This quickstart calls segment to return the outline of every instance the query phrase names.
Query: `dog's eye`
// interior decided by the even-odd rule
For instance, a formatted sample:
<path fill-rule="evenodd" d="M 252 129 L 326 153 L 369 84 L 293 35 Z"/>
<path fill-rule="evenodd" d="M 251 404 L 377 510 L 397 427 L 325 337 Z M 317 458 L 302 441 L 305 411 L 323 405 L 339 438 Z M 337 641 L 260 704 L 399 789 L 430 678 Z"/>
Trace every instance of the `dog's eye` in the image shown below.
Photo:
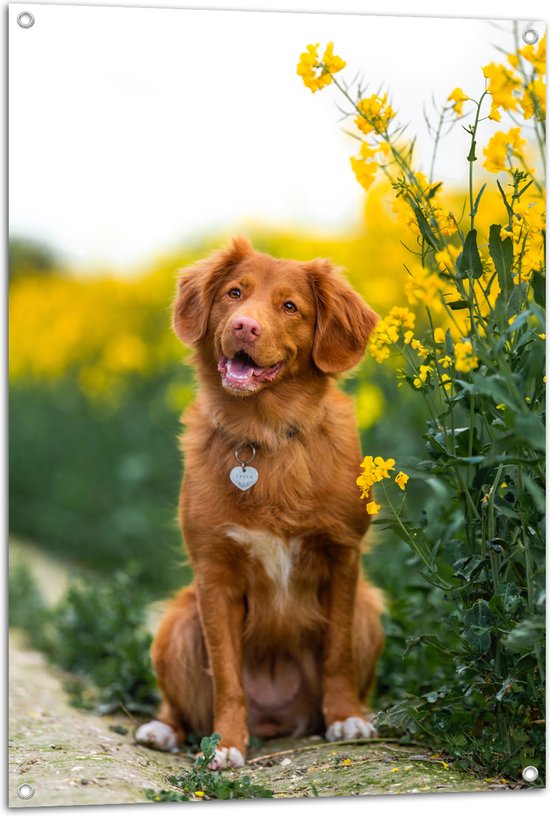
<path fill-rule="evenodd" d="M 241 290 L 238 288 L 232 288 L 227 294 L 229 298 L 235 299 L 239 299 L 241 296 Z"/>
<path fill-rule="evenodd" d="M 298 311 L 297 306 L 291 301 L 287 301 L 283 304 L 283 308 L 286 312 L 290 313 L 294 313 Z"/>

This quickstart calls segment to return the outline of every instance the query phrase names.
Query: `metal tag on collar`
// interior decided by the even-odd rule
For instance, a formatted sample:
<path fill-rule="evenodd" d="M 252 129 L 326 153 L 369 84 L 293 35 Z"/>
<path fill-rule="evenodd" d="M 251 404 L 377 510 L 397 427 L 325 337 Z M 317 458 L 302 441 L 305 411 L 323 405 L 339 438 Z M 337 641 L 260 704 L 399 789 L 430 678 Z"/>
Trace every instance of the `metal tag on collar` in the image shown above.
<path fill-rule="evenodd" d="M 254 446 L 250 443 L 246 443 L 237 448 L 234 454 L 239 466 L 232 469 L 229 474 L 232 482 L 240 490 L 245 491 L 252 487 L 258 480 L 259 476 L 258 472 L 255 467 L 250 467 L 249 464 L 255 458 L 256 450 Z M 251 456 L 244 460 L 240 454 L 241 448 L 249 448 L 251 452 Z"/>

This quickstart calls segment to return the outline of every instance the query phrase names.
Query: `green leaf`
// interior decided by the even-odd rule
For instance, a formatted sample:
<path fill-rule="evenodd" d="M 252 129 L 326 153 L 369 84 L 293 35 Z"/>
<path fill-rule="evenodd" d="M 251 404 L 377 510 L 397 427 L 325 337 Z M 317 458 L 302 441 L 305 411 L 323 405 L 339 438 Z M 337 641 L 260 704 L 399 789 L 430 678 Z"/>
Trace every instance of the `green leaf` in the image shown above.
<path fill-rule="evenodd" d="M 533 290 L 534 298 L 536 303 L 543 308 L 545 308 L 546 298 L 546 289 L 545 276 L 535 271 L 531 279 L 531 283 Z"/>
<path fill-rule="evenodd" d="M 421 234 L 424 239 L 433 249 L 437 250 L 439 249 L 439 245 L 427 220 L 419 207 L 415 205 L 412 205 L 413 211 Z"/>
<path fill-rule="evenodd" d="M 543 616 L 537 616 L 522 620 L 517 625 L 504 640 L 504 645 L 511 651 L 516 652 L 531 652 L 534 645 L 543 643 L 545 628 L 545 620 Z"/>
<path fill-rule="evenodd" d="M 490 226 L 489 245 L 489 252 L 497 271 L 499 286 L 503 292 L 508 292 L 513 283 L 513 277 L 511 272 L 513 260 L 513 248 L 512 239 L 508 236 L 502 241 L 500 235 L 502 227 L 496 223 Z"/>
<path fill-rule="evenodd" d="M 488 184 L 484 183 L 479 191 L 475 201 L 475 203 L 470 215 L 473 216 L 477 214 L 480 201 L 483 194 Z"/>
<path fill-rule="evenodd" d="M 524 415 L 516 416 L 514 424 L 517 435 L 534 448 L 538 450 L 545 451 L 546 438 L 545 427 L 540 417 L 534 414 L 526 414 Z"/>
<path fill-rule="evenodd" d="M 460 310 L 469 308 L 469 302 L 461 299 L 447 303 L 447 306 L 452 310 Z"/>
<path fill-rule="evenodd" d="M 458 278 L 478 278 L 482 275 L 483 270 L 477 244 L 477 231 L 474 229 L 469 231 L 464 242 L 463 250 L 457 261 Z"/>
<path fill-rule="evenodd" d="M 489 651 L 491 647 L 491 629 L 493 621 L 493 615 L 487 602 L 483 600 L 477 600 L 471 608 L 466 611 L 464 617 L 464 636 L 473 650 L 479 654 L 481 654 Z"/>
<path fill-rule="evenodd" d="M 497 180 L 497 185 L 502 197 L 505 207 L 510 218 L 514 219 L 514 214 L 513 209 L 509 204 L 503 189 L 498 179 Z"/>

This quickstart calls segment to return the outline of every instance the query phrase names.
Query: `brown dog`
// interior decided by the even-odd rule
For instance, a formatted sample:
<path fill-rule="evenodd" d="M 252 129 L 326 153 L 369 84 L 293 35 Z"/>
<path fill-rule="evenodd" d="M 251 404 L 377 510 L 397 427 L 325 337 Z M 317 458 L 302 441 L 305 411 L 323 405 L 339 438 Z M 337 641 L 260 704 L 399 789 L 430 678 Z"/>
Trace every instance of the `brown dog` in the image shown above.
<path fill-rule="evenodd" d="M 374 730 L 362 705 L 370 690 L 382 642 L 380 593 L 360 576 L 360 549 L 369 522 L 355 482 L 361 457 L 352 401 L 335 387 L 334 376 L 358 364 L 377 317 L 326 259 L 303 262 L 278 259 L 256 252 L 246 238 L 238 237 L 229 245 L 181 274 L 174 311 L 174 329 L 181 340 L 196 347 L 199 395 L 185 417 L 185 473 L 180 502 L 181 526 L 196 578 L 194 584 L 180 592 L 168 608 L 153 644 L 152 655 L 163 700 L 157 719 L 137 729 L 138 742 L 173 751 L 189 729 L 201 735 L 215 731 L 222 737 L 212 768 L 242 766 L 249 736 L 317 733 L 325 726 L 327 740 L 373 736 Z"/>

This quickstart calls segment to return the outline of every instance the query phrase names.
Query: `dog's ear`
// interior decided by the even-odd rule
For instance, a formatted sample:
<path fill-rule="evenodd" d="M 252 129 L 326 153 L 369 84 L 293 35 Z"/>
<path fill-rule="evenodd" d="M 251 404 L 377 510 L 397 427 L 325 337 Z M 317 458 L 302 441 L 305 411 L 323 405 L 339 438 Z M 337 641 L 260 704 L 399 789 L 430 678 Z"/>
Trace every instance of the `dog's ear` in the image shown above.
<path fill-rule="evenodd" d="M 310 275 L 317 307 L 316 324 L 313 348 L 313 361 L 318 368 L 325 373 L 335 374 L 343 372 L 351 368 L 361 360 L 369 337 L 377 322 L 379 317 L 359 296 L 336 268 L 328 260 L 318 259 L 306 264 L 306 268 Z"/>
<path fill-rule="evenodd" d="M 228 245 L 216 251 L 205 259 L 183 270 L 179 278 L 176 297 L 173 308 L 173 327 L 177 336 L 186 344 L 195 344 L 205 335 L 210 311 L 217 287 L 227 272 L 255 250 L 245 236 L 235 236 Z"/>

